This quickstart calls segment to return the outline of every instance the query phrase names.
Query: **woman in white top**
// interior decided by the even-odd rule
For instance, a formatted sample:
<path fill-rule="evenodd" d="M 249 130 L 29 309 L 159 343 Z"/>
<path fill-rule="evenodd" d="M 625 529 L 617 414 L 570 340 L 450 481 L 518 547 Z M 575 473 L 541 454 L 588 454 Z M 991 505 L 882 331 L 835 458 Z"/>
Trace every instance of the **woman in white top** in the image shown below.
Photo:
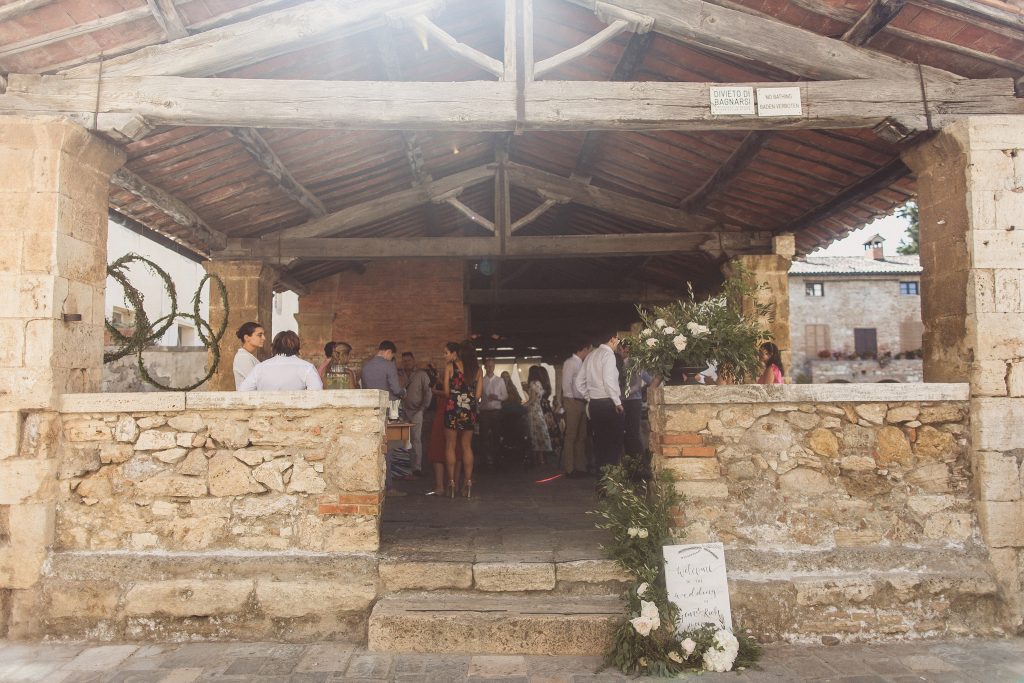
<path fill-rule="evenodd" d="M 323 390 L 323 385 L 316 367 L 312 364 L 298 357 L 300 342 L 298 335 L 291 331 L 284 331 L 275 335 L 272 345 L 274 357 L 257 365 L 247 376 L 237 390 L 242 391 L 282 391 L 305 390 Z"/>
<path fill-rule="evenodd" d="M 264 328 L 257 322 L 246 322 L 237 330 L 236 335 L 242 344 L 233 360 L 233 371 L 236 390 L 239 390 L 246 377 L 259 362 L 256 353 L 265 345 L 265 335 Z"/>

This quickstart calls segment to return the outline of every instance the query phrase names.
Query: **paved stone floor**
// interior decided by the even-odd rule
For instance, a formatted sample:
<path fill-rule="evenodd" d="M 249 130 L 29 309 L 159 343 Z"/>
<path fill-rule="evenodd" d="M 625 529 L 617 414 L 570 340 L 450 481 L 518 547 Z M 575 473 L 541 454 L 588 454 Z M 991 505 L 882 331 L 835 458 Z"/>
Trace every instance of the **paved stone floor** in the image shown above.
<path fill-rule="evenodd" d="M 28 644 L 0 642 L 0 680 L 4 683 L 187 683 L 203 681 L 270 683 L 332 683 L 344 681 L 467 681 L 520 683 L 609 683 L 631 679 L 612 671 L 599 671 L 600 659 L 583 657 L 431 655 L 427 654 L 378 654 L 340 644 L 326 643 L 303 645 L 269 643 L 125 644 Z M 974 640 L 882 645 L 800 646 L 769 645 L 758 670 L 686 677 L 702 683 L 735 682 L 832 681 L 846 683 L 882 683 L 943 682 L 1004 683 L 1024 681 L 1024 639 Z"/>

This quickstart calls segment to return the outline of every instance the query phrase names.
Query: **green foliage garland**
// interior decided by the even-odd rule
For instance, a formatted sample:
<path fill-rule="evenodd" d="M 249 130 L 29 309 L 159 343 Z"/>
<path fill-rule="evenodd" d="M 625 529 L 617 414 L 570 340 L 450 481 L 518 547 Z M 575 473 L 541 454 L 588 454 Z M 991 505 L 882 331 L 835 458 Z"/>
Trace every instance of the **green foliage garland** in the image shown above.
<path fill-rule="evenodd" d="M 605 548 L 613 559 L 634 576 L 636 583 L 629 591 L 627 613 L 616 629 L 611 648 L 605 658 L 606 666 L 614 667 L 627 674 L 674 676 L 685 671 L 703 670 L 705 652 L 723 650 L 717 639 L 721 627 L 709 624 L 677 634 L 675 627 L 678 609 L 668 600 L 662 548 L 679 540 L 682 536 L 673 534 L 670 521 L 673 510 L 681 508 L 685 501 L 676 491 L 672 474 L 665 469 L 651 476 L 648 458 L 625 458 L 622 465 L 606 467 L 601 482 L 603 497 L 595 514 L 601 519 L 596 525 L 611 532 L 612 540 Z M 738 653 L 731 667 L 744 668 L 755 663 L 761 654 L 760 645 L 741 629 L 737 629 Z M 650 626 L 650 614 L 656 615 L 656 625 L 644 634 L 644 626 Z"/>
<path fill-rule="evenodd" d="M 135 314 L 135 325 L 131 334 L 126 335 L 116 328 L 110 320 L 105 320 L 105 328 L 119 348 L 104 354 L 104 363 L 109 363 L 133 353 L 137 354 L 137 363 L 141 378 L 149 384 L 166 391 L 189 391 L 200 386 L 213 376 L 221 360 L 220 343 L 226 330 L 230 311 L 226 287 L 218 276 L 207 274 L 202 278 L 192 299 L 193 310 L 191 314 L 178 311 L 177 292 L 170 275 L 151 260 L 134 253 L 128 253 L 108 265 L 107 274 L 120 284 L 124 290 L 126 303 L 131 306 Z M 198 336 L 205 347 L 211 352 L 213 357 L 206 375 L 194 383 L 184 387 L 175 387 L 163 384 L 150 375 L 143 359 L 143 351 L 162 337 L 177 318 L 192 320 L 195 324 Z M 151 323 L 144 307 L 144 295 L 128 280 L 128 267 L 132 262 L 141 264 L 161 279 L 170 301 L 170 313 Z M 209 280 L 216 288 L 224 308 L 223 321 L 216 332 L 200 314 L 200 301 L 203 287 Z"/>

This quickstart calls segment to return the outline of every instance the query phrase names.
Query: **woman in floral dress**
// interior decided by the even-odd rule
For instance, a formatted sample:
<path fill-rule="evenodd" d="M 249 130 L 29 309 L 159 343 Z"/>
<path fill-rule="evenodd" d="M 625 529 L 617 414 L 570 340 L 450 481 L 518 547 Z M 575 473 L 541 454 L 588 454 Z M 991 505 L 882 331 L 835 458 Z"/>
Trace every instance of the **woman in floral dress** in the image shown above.
<path fill-rule="evenodd" d="M 551 393 L 549 379 L 546 371 L 540 366 L 535 365 L 530 368 L 528 375 L 528 398 L 524 405 L 527 409 L 527 422 L 533 456 L 532 464 L 537 465 L 542 464 L 545 453 L 552 450 L 549 428 L 544 413 L 544 402 L 548 400 Z"/>
<path fill-rule="evenodd" d="M 446 458 L 446 466 L 448 481 L 446 494 L 454 499 L 456 487 L 456 442 L 461 447 L 463 458 L 463 470 L 464 482 L 461 491 L 463 497 L 471 498 L 473 467 L 472 439 L 478 416 L 478 405 L 482 390 L 482 374 L 473 345 L 467 341 L 460 345 L 454 342 L 447 342 L 445 349 L 445 373 L 443 385 L 448 391 L 444 415 Z"/>

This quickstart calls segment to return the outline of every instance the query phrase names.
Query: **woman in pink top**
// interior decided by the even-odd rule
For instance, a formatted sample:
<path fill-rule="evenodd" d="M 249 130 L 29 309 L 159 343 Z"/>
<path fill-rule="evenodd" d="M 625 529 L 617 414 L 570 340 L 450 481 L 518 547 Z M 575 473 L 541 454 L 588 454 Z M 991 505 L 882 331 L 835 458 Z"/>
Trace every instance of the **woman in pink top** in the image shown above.
<path fill-rule="evenodd" d="M 779 349 L 773 342 L 766 342 L 760 346 L 760 358 L 766 367 L 758 379 L 758 384 L 783 384 L 783 366 Z"/>

